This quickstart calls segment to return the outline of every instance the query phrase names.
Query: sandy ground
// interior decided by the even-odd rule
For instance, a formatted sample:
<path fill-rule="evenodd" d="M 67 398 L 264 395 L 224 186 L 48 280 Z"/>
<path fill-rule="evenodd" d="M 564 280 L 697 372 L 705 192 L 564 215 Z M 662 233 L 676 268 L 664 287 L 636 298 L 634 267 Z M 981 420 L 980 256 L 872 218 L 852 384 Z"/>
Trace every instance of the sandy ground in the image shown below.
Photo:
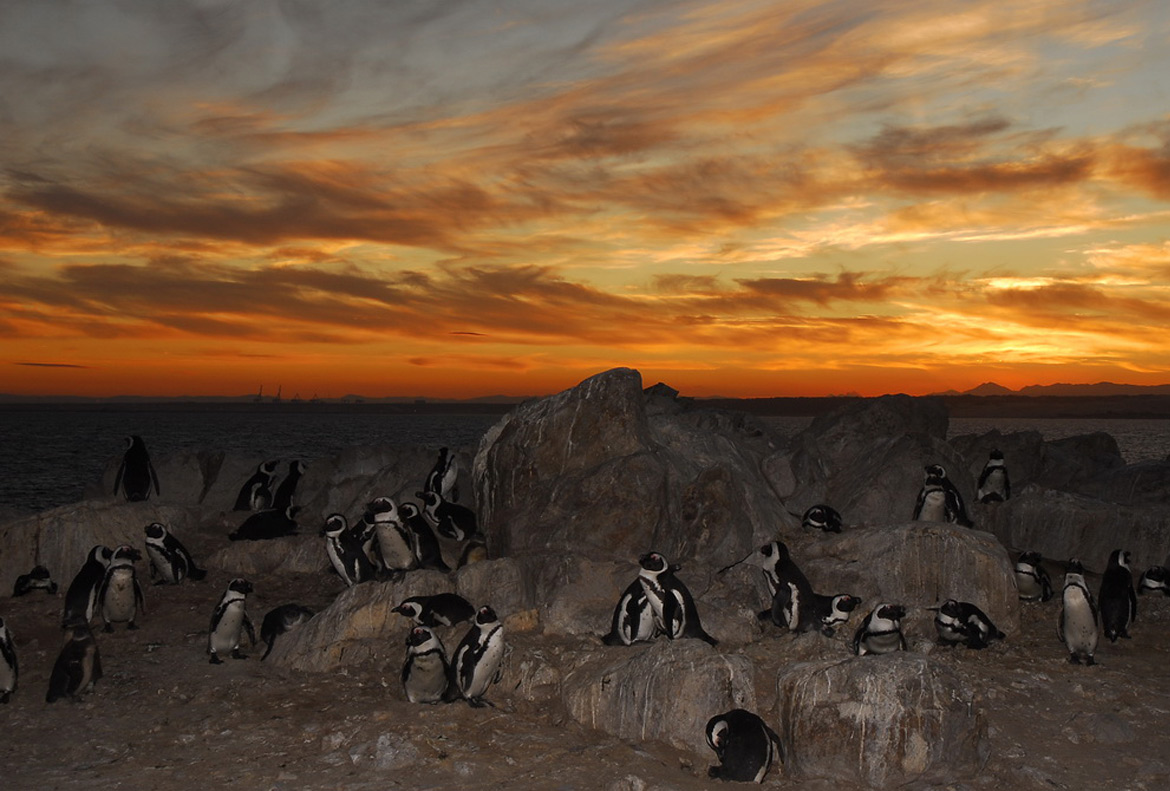
<path fill-rule="evenodd" d="M 0 612 L 15 635 L 22 669 L 20 687 L 9 705 L 0 707 L 0 784 L 4 789 L 189 788 L 295 789 L 478 788 L 537 789 L 697 789 L 723 786 L 705 775 L 715 756 L 683 752 L 664 745 L 628 743 L 575 724 L 555 703 L 526 701 L 509 692 L 509 676 L 488 694 L 496 708 L 473 709 L 463 704 L 429 706 L 406 703 L 398 682 L 402 645 L 389 646 L 387 663 L 334 674 L 298 674 L 259 660 L 259 647 L 245 660 L 210 666 L 204 653 L 209 617 L 229 577 L 213 570 L 207 581 L 172 587 L 146 586 L 147 610 L 137 631 L 96 632 L 106 675 L 82 701 L 44 702 L 49 676 L 60 642 L 61 597 L 38 593 L 0 601 Z M 1132 640 L 1102 644 L 1095 667 L 1070 666 L 1054 632 L 1058 601 L 1024 607 L 1021 634 L 986 650 L 932 649 L 935 656 L 968 677 L 987 716 L 992 752 L 983 773 L 951 788 L 1120 789 L 1164 788 L 1170 780 L 1170 599 L 1142 597 Z M 258 579 L 248 610 L 257 625 L 268 608 L 292 600 L 322 608 L 339 589 L 339 580 Z M 773 630 L 744 651 L 783 658 L 786 642 L 800 638 Z M 765 787 L 827 789 L 841 786 L 822 782 L 796 783 L 774 767 Z M 513 665 L 544 641 L 535 633 L 511 636 Z"/>

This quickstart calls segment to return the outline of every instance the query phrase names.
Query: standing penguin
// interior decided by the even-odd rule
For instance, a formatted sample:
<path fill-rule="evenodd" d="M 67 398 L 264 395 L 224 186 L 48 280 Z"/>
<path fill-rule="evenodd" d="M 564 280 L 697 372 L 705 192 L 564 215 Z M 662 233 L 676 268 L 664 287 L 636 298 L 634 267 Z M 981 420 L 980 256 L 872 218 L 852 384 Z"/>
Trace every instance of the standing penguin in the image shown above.
<path fill-rule="evenodd" d="M 1011 494 L 1010 482 L 1002 451 L 994 449 L 989 453 L 989 458 L 982 470 L 978 480 L 976 497 L 981 503 L 1000 502 L 1008 500 Z"/>
<path fill-rule="evenodd" d="M 458 464 L 454 454 L 446 446 L 439 449 L 438 457 L 424 483 L 424 491 L 437 493 L 445 500 L 453 502 L 458 500 L 457 478 L 458 474 Z"/>
<path fill-rule="evenodd" d="M 450 678 L 450 669 L 442 642 L 427 626 L 416 625 L 412 628 L 406 639 L 407 652 L 401 675 L 402 684 L 407 698 L 409 702 L 434 704 L 443 701 L 447 694 Z"/>
<path fill-rule="evenodd" d="M 113 622 L 126 623 L 129 630 L 138 629 L 135 620 L 139 610 L 145 611 L 143 593 L 136 576 L 135 562 L 141 559 L 141 553 L 136 549 L 127 545 L 123 545 L 114 550 L 97 597 L 101 604 L 101 613 L 105 632 L 113 632 Z"/>
<path fill-rule="evenodd" d="M 292 630 L 312 618 L 315 613 L 310 608 L 294 603 L 288 603 L 272 609 L 263 618 L 260 630 L 260 638 L 267 646 L 261 660 L 265 659 L 273 649 L 276 637 Z"/>
<path fill-rule="evenodd" d="M 906 642 L 901 630 L 901 621 L 906 615 L 905 606 L 880 602 L 866 617 L 855 633 L 853 640 L 853 648 L 856 655 L 861 656 L 868 654 L 883 654 L 906 649 Z"/>
<path fill-rule="evenodd" d="M 112 550 L 103 545 L 95 545 L 91 550 L 85 562 L 75 576 L 66 592 L 62 624 L 66 625 L 79 621 L 89 624 L 92 620 L 98 599 L 98 591 L 105 578 L 107 566 L 113 554 Z"/>
<path fill-rule="evenodd" d="M 1094 654 L 1098 641 L 1098 612 L 1095 600 L 1084 580 L 1082 563 L 1075 559 L 1068 561 L 1062 596 L 1062 603 L 1058 623 L 1058 636 L 1065 645 L 1070 654 L 1069 663 L 1091 665 L 1095 664 Z"/>
<path fill-rule="evenodd" d="M 41 565 L 37 565 L 27 574 L 19 575 L 14 583 L 13 597 L 18 597 L 29 593 L 34 590 L 43 590 L 49 594 L 55 594 L 58 589 L 57 583 L 52 580 L 49 570 Z"/>
<path fill-rule="evenodd" d="M 273 496 L 271 508 L 278 511 L 284 511 L 293 505 L 293 498 L 299 481 L 306 469 L 305 463 L 300 460 L 294 460 L 289 463 L 289 472 L 279 484 Z"/>
<path fill-rule="evenodd" d="M 81 694 L 90 690 L 103 675 L 98 648 L 92 632 L 87 623 L 78 621 L 66 626 L 66 637 L 51 672 L 46 702 L 51 703 L 62 697 L 68 696 L 75 699 Z"/>
<path fill-rule="evenodd" d="M 984 649 L 992 639 L 1003 639 L 1005 635 L 994 625 L 990 619 L 979 607 L 972 603 L 948 599 L 938 607 L 935 619 L 935 624 L 940 643 L 944 645 L 954 645 L 962 642 L 970 649 Z"/>
<path fill-rule="evenodd" d="M 924 483 L 918 495 L 913 515 L 914 521 L 925 521 L 946 522 L 972 528 L 973 523 L 967 515 L 962 497 L 954 483 L 948 478 L 945 468 L 937 464 L 931 464 L 924 468 Z"/>
<path fill-rule="evenodd" d="M 464 598 L 454 593 L 447 592 L 426 596 L 409 597 L 393 608 L 392 612 L 406 616 L 416 624 L 431 627 L 449 627 L 472 619 L 476 614 L 476 609 Z"/>
<path fill-rule="evenodd" d="M 406 502 L 400 505 L 398 509 L 400 521 L 412 533 L 412 543 L 418 568 L 431 569 L 446 572 L 452 570 L 443 558 L 440 544 L 429 522 L 414 503 Z"/>
<path fill-rule="evenodd" d="M 243 631 L 247 631 L 250 643 L 254 645 L 256 641 L 254 627 L 246 612 L 246 597 L 254 588 L 245 578 L 235 578 L 229 584 L 216 607 L 211 618 L 207 651 L 210 656 L 209 663 L 214 664 L 222 663 L 219 654 L 230 652 L 234 659 L 245 659 L 239 648 Z"/>
<path fill-rule="evenodd" d="M 1128 629 L 1135 619 L 1137 610 L 1137 599 L 1130 567 L 1130 552 L 1119 549 L 1111 553 L 1099 587 L 1098 600 L 1102 630 L 1108 639 L 1115 643 L 1119 637 L 1130 638 Z"/>
<path fill-rule="evenodd" d="M 779 737 L 758 715 L 743 709 L 735 709 L 713 717 L 706 724 L 706 741 L 720 760 L 720 765 L 709 767 L 708 776 L 725 780 L 761 783 L 776 756 L 784 760 L 782 747 Z"/>
<path fill-rule="evenodd" d="M 658 633 L 653 609 L 639 576 L 626 588 L 614 609 L 610 632 L 600 638 L 607 645 L 630 645 L 636 642 L 652 640 Z"/>
<path fill-rule="evenodd" d="M 503 628 L 493 608 L 485 605 L 479 608 L 471 626 L 454 653 L 451 664 L 451 689 L 448 693 L 448 699 L 455 693 L 467 700 L 472 707 L 481 707 L 489 702 L 482 700 L 490 684 L 500 681 L 506 651 Z"/>
<path fill-rule="evenodd" d="M 402 523 L 397 506 L 391 498 L 383 496 L 370 501 L 363 519 L 367 522 L 373 524 L 376 530 L 377 543 L 383 566 L 387 572 L 403 572 L 414 569 L 417 564 L 413 533 Z"/>
<path fill-rule="evenodd" d="M 768 591 L 769 601 L 773 600 L 779 592 L 782 597 L 790 595 L 787 583 L 792 582 L 800 598 L 807 600 L 813 593 L 811 585 L 801 570 L 792 559 L 787 546 L 784 542 L 777 540 L 764 545 L 750 553 L 742 559 L 720 569 L 720 574 L 741 563 L 747 563 L 761 568 Z M 757 616 L 762 620 L 770 618 L 775 607 L 775 601 L 769 608 L 760 612 Z"/>
<path fill-rule="evenodd" d="M 126 436 L 126 448 L 115 479 L 114 490 L 115 495 L 121 488 L 127 501 L 144 501 L 149 499 L 152 489 L 157 494 L 161 493 L 157 477 L 144 441 L 139 435 Z"/>
<path fill-rule="evenodd" d="M 802 528 L 834 533 L 840 533 L 842 529 L 842 519 L 840 513 L 828 505 L 819 504 L 811 507 L 805 511 L 802 517 Z"/>
<path fill-rule="evenodd" d="M 652 609 L 657 628 L 670 639 L 697 638 L 714 645 L 718 642 L 702 628 L 694 600 L 688 588 L 673 574 L 678 566 L 673 566 L 659 552 L 650 552 L 638 558 L 641 568 L 638 578 Z"/>
<path fill-rule="evenodd" d="M 479 534 L 476 513 L 468 507 L 446 500 L 440 493 L 433 491 L 422 491 L 415 494 L 422 503 L 422 512 L 440 536 L 457 541 L 466 541 Z"/>
<path fill-rule="evenodd" d="M 1019 557 L 1014 569 L 1014 574 L 1017 586 L 1019 599 L 1026 602 L 1047 601 L 1053 597 L 1053 587 L 1048 573 L 1042 565 L 1042 556 L 1037 552 L 1024 552 Z"/>
<path fill-rule="evenodd" d="M 7 704 L 17 688 L 19 672 L 18 661 L 12 636 L 3 619 L 0 617 L 0 704 Z"/>
<path fill-rule="evenodd" d="M 337 512 L 328 516 L 320 533 L 325 537 L 327 554 L 338 575 L 351 587 L 374 578 L 375 570 L 364 549 L 361 536 L 356 530 L 351 530 L 345 516 Z"/>
<path fill-rule="evenodd" d="M 242 486 L 232 509 L 236 511 L 256 511 L 268 509 L 272 506 L 273 496 L 272 484 L 278 464 L 276 460 L 261 462 L 256 471 Z"/>
<path fill-rule="evenodd" d="M 1139 584 L 1139 593 L 1143 594 L 1160 592 L 1165 596 L 1170 596 L 1170 570 L 1163 566 L 1153 566 L 1146 570 L 1141 576 Z"/>
<path fill-rule="evenodd" d="M 151 578 L 158 578 L 156 584 L 180 584 L 186 577 L 196 581 L 206 578 L 206 571 L 198 567 L 191 555 L 182 543 L 162 523 L 154 522 L 144 528 L 147 553 L 151 564 Z"/>

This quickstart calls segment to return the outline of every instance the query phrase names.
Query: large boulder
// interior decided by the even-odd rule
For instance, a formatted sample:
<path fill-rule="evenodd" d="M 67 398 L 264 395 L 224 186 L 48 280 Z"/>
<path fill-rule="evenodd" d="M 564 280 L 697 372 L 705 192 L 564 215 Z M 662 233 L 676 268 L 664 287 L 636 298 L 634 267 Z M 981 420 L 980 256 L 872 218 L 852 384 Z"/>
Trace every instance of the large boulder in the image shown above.
<path fill-rule="evenodd" d="M 922 654 L 900 652 L 886 655 L 823 660 L 798 664 L 783 671 L 777 679 L 779 709 L 777 730 L 786 749 L 785 773 L 796 779 L 825 779 L 836 783 L 888 788 L 916 781 L 946 784 L 974 777 L 989 755 L 986 723 L 972 692 L 954 672 Z"/>

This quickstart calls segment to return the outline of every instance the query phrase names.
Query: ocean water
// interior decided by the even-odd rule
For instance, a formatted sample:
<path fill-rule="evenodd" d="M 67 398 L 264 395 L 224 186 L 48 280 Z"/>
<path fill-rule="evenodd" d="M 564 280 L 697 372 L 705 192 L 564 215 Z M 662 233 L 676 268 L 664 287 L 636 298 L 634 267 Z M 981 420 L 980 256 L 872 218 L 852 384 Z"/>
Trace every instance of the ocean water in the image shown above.
<path fill-rule="evenodd" d="M 0 512 L 30 513 L 80 500 L 87 485 L 99 480 L 108 462 L 123 452 L 125 435 L 141 434 L 154 458 L 208 448 L 275 458 L 322 458 L 354 445 L 399 444 L 423 447 L 474 447 L 485 432 L 502 417 L 497 414 L 396 414 L 373 410 L 337 412 L 240 410 L 132 410 L 72 409 L 26 410 L 0 408 Z M 1112 433 L 1128 463 L 1170 457 L 1170 420 L 1122 419 L 964 419 L 951 419 L 949 436 L 1036 430 L 1049 440 L 1098 431 Z M 777 433 L 792 436 L 810 425 L 811 417 L 762 417 Z"/>

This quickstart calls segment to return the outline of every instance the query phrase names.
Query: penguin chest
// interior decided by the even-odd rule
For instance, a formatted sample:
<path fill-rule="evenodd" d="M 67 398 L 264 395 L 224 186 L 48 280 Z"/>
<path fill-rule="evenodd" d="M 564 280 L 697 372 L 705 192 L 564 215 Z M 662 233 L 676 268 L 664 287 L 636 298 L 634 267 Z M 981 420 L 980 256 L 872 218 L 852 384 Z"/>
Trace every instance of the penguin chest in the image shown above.
<path fill-rule="evenodd" d="M 922 521 L 947 521 L 947 509 L 946 494 L 942 488 L 928 490 L 924 495 L 922 505 L 918 519 Z"/>
<path fill-rule="evenodd" d="M 1065 644 L 1070 652 L 1092 654 L 1095 650 L 1098 640 L 1098 631 L 1095 614 L 1087 598 L 1077 588 L 1065 591 L 1062 613 L 1062 627 Z"/>
<path fill-rule="evenodd" d="M 645 596 L 626 594 L 619 604 L 619 633 L 625 643 L 630 644 L 634 642 L 651 640 L 655 635 L 656 630 L 654 614 L 650 602 Z"/>
<path fill-rule="evenodd" d="M 7 651 L 4 656 L 0 658 L 0 693 L 15 691 L 17 680 L 17 674 L 16 670 L 8 660 Z"/>
<path fill-rule="evenodd" d="M 936 629 L 940 638 L 945 642 L 954 643 L 965 641 L 967 638 L 967 632 L 965 624 L 957 618 L 943 613 L 939 613 L 935 620 Z"/>
<path fill-rule="evenodd" d="M 238 648 L 245 615 L 245 607 L 243 602 L 233 602 L 226 607 L 210 635 L 209 642 L 211 650 L 216 653 L 225 652 Z"/>
<path fill-rule="evenodd" d="M 409 570 L 414 567 L 415 559 L 415 554 L 406 532 L 401 526 L 392 522 L 379 522 L 376 529 L 377 539 L 383 562 L 387 569 L 394 570 Z"/>
<path fill-rule="evenodd" d="M 168 551 L 162 546 L 148 542 L 146 547 L 148 556 L 151 562 L 152 566 L 165 583 L 175 584 L 182 580 L 183 572 L 182 565 L 174 553 Z"/>
<path fill-rule="evenodd" d="M 495 680 L 501 668 L 505 649 L 502 630 L 497 628 L 486 639 L 478 656 L 474 661 L 474 666 L 466 669 L 465 676 L 463 680 L 465 696 L 469 698 L 477 698 L 482 696 L 487 689 Z"/>
<path fill-rule="evenodd" d="M 1042 587 L 1037 574 L 1029 568 L 1021 568 L 1017 567 L 1015 571 L 1015 578 L 1017 586 L 1019 598 L 1025 601 L 1039 601 L 1042 597 Z"/>
<path fill-rule="evenodd" d="M 446 663 L 439 651 L 423 652 L 409 656 L 406 672 L 404 676 L 404 687 L 408 700 L 413 703 L 435 703 L 441 700 L 446 690 L 448 682 L 448 673 Z"/>
<path fill-rule="evenodd" d="M 902 646 L 902 636 L 900 630 L 895 629 L 887 631 L 871 631 L 866 634 L 863 641 L 864 648 L 867 653 L 882 654 L 889 653 L 900 650 Z"/>
<path fill-rule="evenodd" d="M 993 494 L 997 495 L 1002 499 L 1005 492 L 1005 476 L 1002 469 L 995 469 L 989 473 L 980 492 L 980 498 Z"/>
<path fill-rule="evenodd" d="M 110 621 L 133 621 L 136 611 L 135 586 L 135 576 L 131 570 L 112 571 L 105 589 L 105 595 L 102 602 L 102 613 L 105 620 Z"/>

